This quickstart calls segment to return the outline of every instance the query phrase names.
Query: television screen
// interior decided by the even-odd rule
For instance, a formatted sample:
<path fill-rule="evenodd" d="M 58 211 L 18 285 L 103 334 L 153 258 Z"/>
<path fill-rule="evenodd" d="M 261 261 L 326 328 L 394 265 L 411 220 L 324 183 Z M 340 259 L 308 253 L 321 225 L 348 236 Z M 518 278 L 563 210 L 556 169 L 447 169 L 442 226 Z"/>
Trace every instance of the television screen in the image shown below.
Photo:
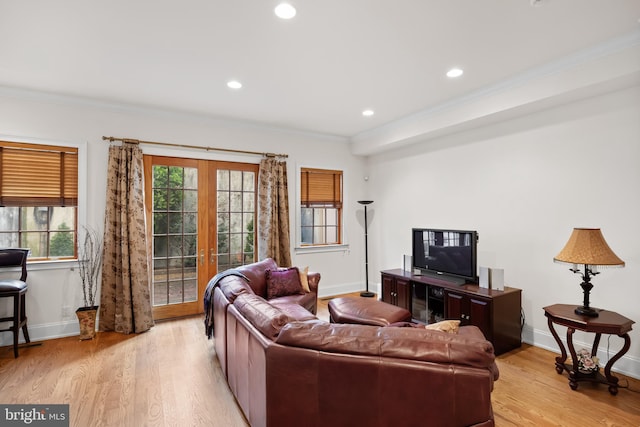
<path fill-rule="evenodd" d="M 472 231 L 414 228 L 412 232 L 413 252 L 413 266 L 422 272 L 454 276 L 473 282 L 477 281 L 477 231 Z"/>

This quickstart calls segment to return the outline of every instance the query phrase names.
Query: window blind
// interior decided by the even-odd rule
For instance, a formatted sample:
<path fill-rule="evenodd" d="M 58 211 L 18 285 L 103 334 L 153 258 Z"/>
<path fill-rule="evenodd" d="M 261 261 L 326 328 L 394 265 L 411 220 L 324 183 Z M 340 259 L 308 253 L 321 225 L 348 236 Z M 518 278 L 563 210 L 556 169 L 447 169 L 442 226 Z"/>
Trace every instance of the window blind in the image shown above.
<path fill-rule="evenodd" d="M 308 207 L 321 206 L 338 208 L 342 208 L 342 171 L 305 168 L 301 168 L 301 206 Z"/>
<path fill-rule="evenodd" d="M 0 206 L 77 206 L 78 192 L 78 159 L 77 148 L 0 141 Z"/>

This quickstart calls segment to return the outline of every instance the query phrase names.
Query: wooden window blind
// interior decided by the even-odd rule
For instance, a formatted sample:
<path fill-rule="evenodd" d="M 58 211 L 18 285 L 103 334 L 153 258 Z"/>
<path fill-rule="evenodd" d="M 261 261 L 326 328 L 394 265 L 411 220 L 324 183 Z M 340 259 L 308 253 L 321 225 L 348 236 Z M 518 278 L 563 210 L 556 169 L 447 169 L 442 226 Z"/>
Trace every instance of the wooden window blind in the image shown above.
<path fill-rule="evenodd" d="M 342 207 L 342 171 L 305 168 L 301 168 L 301 203 L 302 207 L 319 207 L 317 206 L 340 208 Z"/>
<path fill-rule="evenodd" d="M 77 206 L 78 192 L 78 157 L 77 148 L 0 141 L 0 206 Z"/>

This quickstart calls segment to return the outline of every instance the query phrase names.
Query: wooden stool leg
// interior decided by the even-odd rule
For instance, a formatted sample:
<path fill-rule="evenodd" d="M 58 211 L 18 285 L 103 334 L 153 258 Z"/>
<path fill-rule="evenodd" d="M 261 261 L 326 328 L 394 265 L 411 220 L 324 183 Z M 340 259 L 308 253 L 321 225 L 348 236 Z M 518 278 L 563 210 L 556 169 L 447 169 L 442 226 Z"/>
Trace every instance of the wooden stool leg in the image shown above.
<path fill-rule="evenodd" d="M 14 357 L 17 358 L 18 356 L 18 343 L 20 327 L 21 312 L 20 307 L 21 309 L 20 298 L 20 294 L 15 294 L 14 299 L 13 324 L 12 328 L 13 336 Z"/>
<path fill-rule="evenodd" d="M 26 343 L 30 343 L 30 340 L 27 327 L 26 305 L 26 293 L 24 293 L 21 297 L 21 321 L 23 334 Z"/>

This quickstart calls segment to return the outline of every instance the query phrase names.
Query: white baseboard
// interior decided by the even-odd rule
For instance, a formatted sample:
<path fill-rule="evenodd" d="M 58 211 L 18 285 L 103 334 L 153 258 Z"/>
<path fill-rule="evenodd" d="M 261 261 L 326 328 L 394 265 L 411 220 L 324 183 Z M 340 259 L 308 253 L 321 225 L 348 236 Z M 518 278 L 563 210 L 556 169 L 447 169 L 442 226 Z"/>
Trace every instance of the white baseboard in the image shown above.
<path fill-rule="evenodd" d="M 52 339 L 65 337 L 79 335 L 79 327 L 77 319 L 71 321 L 67 321 L 38 325 L 28 325 L 29 338 L 31 342 L 35 342 Z M 0 335 L 0 346 L 4 346 L 13 345 L 13 339 L 12 334 L 8 333 Z M 25 341 L 22 332 L 19 333 L 19 343 L 24 343 Z"/>
<path fill-rule="evenodd" d="M 535 330 L 528 325 L 525 325 L 522 334 L 522 339 L 525 343 L 551 351 L 560 355 L 560 350 L 552 334 L 547 330 Z M 627 354 L 615 362 L 612 371 L 634 378 L 640 379 L 640 359 Z M 617 346 L 607 352 L 607 335 L 603 335 L 599 345 L 597 356 L 600 360 L 600 365 L 603 366 L 616 354 L 621 346 Z M 589 342 L 579 341 L 574 338 L 574 348 L 582 348 L 591 349 L 593 343 Z M 555 360 L 549 360 L 550 369 L 555 367 Z M 561 339 L 566 348 L 566 338 L 559 333 Z M 612 336 L 617 340 L 615 344 L 619 344 L 621 339 L 616 336 Z"/>
<path fill-rule="evenodd" d="M 353 283 L 343 283 L 335 285 L 330 285 L 326 286 L 320 285 L 318 291 L 318 297 L 321 298 L 329 297 L 339 295 L 356 292 L 360 292 L 365 290 L 365 284 L 358 282 Z M 369 283 L 369 290 L 375 293 L 380 297 L 380 287 L 379 283 Z"/>

